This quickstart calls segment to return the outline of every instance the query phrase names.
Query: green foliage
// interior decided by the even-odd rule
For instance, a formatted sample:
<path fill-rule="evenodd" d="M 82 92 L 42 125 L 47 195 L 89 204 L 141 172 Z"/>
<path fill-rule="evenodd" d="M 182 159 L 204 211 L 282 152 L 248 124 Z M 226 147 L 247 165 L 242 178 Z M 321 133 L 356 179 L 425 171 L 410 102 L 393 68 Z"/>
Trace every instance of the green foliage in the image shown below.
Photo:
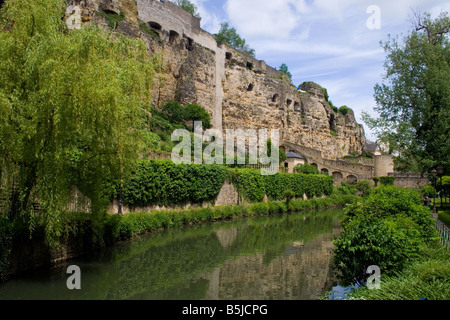
<path fill-rule="evenodd" d="M 339 136 L 338 135 L 336 131 L 332 130 L 330 130 L 330 135 L 331 135 L 335 137 Z"/>
<path fill-rule="evenodd" d="M 38 198 L 42 209 L 39 219 L 45 225 L 48 244 L 55 245 L 62 229 L 62 207 L 68 203 L 71 186 L 76 185 L 91 201 L 91 209 L 94 214 L 99 214 L 106 203 L 102 195 L 102 187 L 106 176 L 124 174 L 145 147 L 142 128 L 148 120 L 145 110 L 149 110 L 150 89 L 155 70 L 161 64 L 156 56 L 150 59 L 143 41 L 119 35 L 109 36 L 109 32 L 93 24 L 68 33 L 61 18 L 64 14 L 66 2 L 61 0 L 35 1 L 7 1 L 1 12 L 0 25 L 0 95 L 0 167 L 7 175 L 10 183 L 14 179 L 19 186 L 19 196 L 18 212 L 23 215 L 29 215 L 31 199 Z M 31 228 L 36 225 L 31 218 Z"/>
<path fill-rule="evenodd" d="M 378 265 L 383 275 L 391 275 L 402 268 L 408 263 L 417 258 L 422 244 L 433 243 L 436 233 L 429 211 L 421 205 L 421 199 L 418 191 L 391 186 L 382 186 L 372 190 L 367 200 L 347 206 L 346 211 L 346 217 L 343 224 L 343 230 L 339 237 L 334 240 L 335 248 L 335 261 L 342 278 L 347 283 L 358 282 L 362 284 L 367 277 L 366 270 L 369 265 Z"/>
<path fill-rule="evenodd" d="M 439 219 L 443 222 L 448 226 L 450 227 L 450 212 L 448 211 L 438 211 L 438 215 Z"/>
<path fill-rule="evenodd" d="M 284 192 L 289 189 L 295 193 L 295 197 L 300 198 L 305 194 L 310 198 L 317 196 L 327 195 L 331 195 L 333 191 L 333 179 L 331 176 L 302 174 L 296 174 L 278 173 L 274 175 L 268 175 L 262 176 L 259 170 L 245 169 L 230 170 L 230 179 L 237 187 L 240 193 L 248 200 L 254 202 L 259 202 L 263 200 L 265 193 L 272 200 L 283 200 L 286 198 Z M 239 176 L 240 181 L 236 185 L 236 177 Z"/>
<path fill-rule="evenodd" d="M 295 192 L 289 189 L 284 191 L 284 196 L 286 200 L 287 205 L 289 205 L 289 203 L 295 196 Z"/>
<path fill-rule="evenodd" d="M 356 185 L 348 184 L 347 182 L 343 181 L 342 181 L 340 186 L 336 187 L 335 190 L 337 194 L 344 195 L 354 195 L 356 192 Z"/>
<path fill-rule="evenodd" d="M 123 203 L 132 207 L 144 207 L 152 204 L 169 205 L 185 203 L 199 203 L 209 200 L 213 200 L 219 192 L 225 180 L 227 173 L 226 167 L 215 165 L 174 164 L 171 160 L 141 160 L 136 167 L 132 170 L 132 174 L 128 177 L 124 178 L 121 195 Z M 117 198 L 120 196 L 118 187 L 119 181 L 113 182 L 114 188 L 110 189 L 115 191 L 110 195 L 110 199 Z"/>
<path fill-rule="evenodd" d="M 188 121 L 201 121 L 202 123 L 203 129 L 209 129 L 212 127 L 210 114 L 202 107 L 196 104 L 189 104 L 185 106 L 185 115 L 183 120 Z"/>
<path fill-rule="evenodd" d="M 215 39 L 218 44 L 224 43 L 253 57 L 255 57 L 255 49 L 250 49 L 245 39 L 242 39 L 237 32 L 235 28 L 230 28 L 228 23 L 226 22 L 221 24 L 221 27 L 218 34 L 214 34 Z"/>
<path fill-rule="evenodd" d="M 341 106 L 339 109 L 339 113 L 345 116 L 346 115 L 347 115 L 350 110 L 351 112 L 351 109 L 349 107 L 345 106 Z"/>
<path fill-rule="evenodd" d="M 156 32 L 150 28 L 149 28 L 147 24 L 143 23 L 140 23 L 139 25 L 139 29 L 143 30 L 143 31 L 152 36 L 158 39 L 160 39 L 160 35 Z"/>
<path fill-rule="evenodd" d="M 380 180 L 381 185 L 394 185 L 395 179 L 395 177 L 387 176 L 383 176 L 385 177 L 379 177 L 379 182 Z"/>
<path fill-rule="evenodd" d="M 288 67 L 285 63 L 281 63 L 283 64 L 279 67 L 280 72 L 281 72 L 287 76 L 292 83 L 292 75 L 289 71 Z"/>
<path fill-rule="evenodd" d="M 450 172 L 450 139 L 448 139 L 448 128 L 450 128 L 450 101 L 448 97 L 450 93 L 450 47 L 449 43 L 450 21 L 448 13 L 444 12 L 433 20 L 428 13 L 416 14 L 410 33 L 399 40 L 399 37 L 391 37 L 383 45 L 386 55 L 384 83 L 377 84 L 374 89 L 374 94 L 377 104 L 376 110 L 380 116 L 376 119 L 364 112 L 363 120 L 392 151 L 399 154 L 395 165 L 398 170 L 409 171 L 429 172 L 436 164 L 441 164 Z"/>
<path fill-rule="evenodd" d="M 356 190 L 362 195 L 360 196 L 368 196 L 370 192 L 371 188 L 371 185 L 369 181 L 367 180 L 361 180 L 357 182 L 355 186 Z"/>
<path fill-rule="evenodd" d="M 201 17 L 198 11 L 198 9 L 196 5 L 190 1 L 188 0 L 169 0 L 172 2 L 176 4 L 183 9 L 195 17 L 199 19 L 201 19 Z"/>
<path fill-rule="evenodd" d="M 372 180 L 374 181 L 375 185 L 375 187 L 377 187 L 380 180 L 380 178 L 378 177 L 373 177 Z"/>
<path fill-rule="evenodd" d="M 320 174 L 319 170 L 315 167 L 307 163 L 294 167 L 294 172 L 298 173 L 309 174 Z"/>
<path fill-rule="evenodd" d="M 361 287 L 351 293 L 351 299 L 380 300 L 417 300 L 424 297 L 430 300 L 449 300 L 450 296 L 450 251 L 442 247 L 438 248 L 432 248 L 426 247 L 421 253 L 423 257 L 406 268 L 394 276 L 381 276 L 381 288 L 378 290 L 370 290 L 366 287 Z"/>
<path fill-rule="evenodd" d="M 212 127 L 211 123 L 211 119 L 209 113 L 202 107 L 196 104 L 190 104 L 183 106 L 177 101 L 173 100 L 166 103 L 161 107 L 162 113 L 166 115 L 172 124 L 180 123 L 186 121 L 192 122 L 192 127 L 194 121 L 202 121 L 202 125 L 204 129 L 208 129 Z"/>
<path fill-rule="evenodd" d="M 434 187 L 430 185 L 426 185 L 428 186 L 423 186 L 420 190 L 421 195 L 424 197 L 426 196 L 430 198 L 434 198 L 436 194 L 436 191 Z"/>
<path fill-rule="evenodd" d="M 118 24 L 125 19 L 124 13 L 122 12 L 118 13 L 120 14 L 111 13 L 107 13 L 99 11 L 98 12 L 97 10 L 96 15 L 104 17 L 108 22 L 108 26 L 112 29 L 113 29 L 117 28 Z"/>

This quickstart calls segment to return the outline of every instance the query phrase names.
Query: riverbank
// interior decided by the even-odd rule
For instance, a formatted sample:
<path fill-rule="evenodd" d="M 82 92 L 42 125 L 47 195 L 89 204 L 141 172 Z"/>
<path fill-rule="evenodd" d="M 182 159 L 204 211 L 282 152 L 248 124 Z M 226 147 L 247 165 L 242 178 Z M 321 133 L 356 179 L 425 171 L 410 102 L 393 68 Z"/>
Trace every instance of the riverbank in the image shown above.
<path fill-rule="evenodd" d="M 162 230 L 203 223 L 248 217 L 271 215 L 310 210 L 342 207 L 361 198 L 354 195 L 333 194 L 328 197 L 303 200 L 275 201 L 229 206 L 213 207 L 184 210 L 175 210 L 155 211 L 151 213 L 138 212 L 125 215 L 110 215 L 105 213 L 97 215 L 77 212 L 61 215 L 61 223 L 65 225 L 64 232 L 60 238 L 60 244 L 55 247 L 48 247 L 45 243 L 44 227 L 36 227 L 33 231 L 31 240 L 29 234 L 29 226 L 27 221 L 12 224 L 5 220 L 0 222 L 2 249 L 0 253 L 0 280 L 7 280 L 10 276 L 33 271 L 40 268 L 50 268 L 64 261 L 85 255 L 122 241 L 126 241 L 144 234 Z"/>

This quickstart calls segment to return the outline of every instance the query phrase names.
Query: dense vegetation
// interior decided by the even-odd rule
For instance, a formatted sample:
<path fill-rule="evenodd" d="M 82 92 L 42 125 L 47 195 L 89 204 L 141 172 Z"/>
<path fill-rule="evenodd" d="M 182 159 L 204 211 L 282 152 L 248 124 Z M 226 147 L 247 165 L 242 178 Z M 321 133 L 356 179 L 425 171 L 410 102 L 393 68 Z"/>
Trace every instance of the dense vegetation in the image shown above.
<path fill-rule="evenodd" d="M 5 194 L 9 194 L 14 185 L 17 201 L 7 210 L 9 219 L 29 220 L 31 229 L 40 224 L 44 225 L 48 244 L 55 244 L 63 229 L 62 212 L 70 197 L 71 186 L 76 185 L 91 201 L 92 214 L 99 214 L 105 205 L 101 190 L 106 177 L 124 175 L 141 153 L 145 152 L 148 132 L 143 129 L 148 121 L 151 83 L 156 69 L 161 66 L 157 56 L 149 57 L 144 43 L 140 40 L 118 35 L 110 36 L 109 31 L 93 25 L 68 32 L 63 20 L 66 2 L 62 0 L 34 1 L 6 1 L 0 12 L 0 114 L 0 164 L 2 188 Z M 36 217 L 31 206 L 34 199 L 38 199 L 42 212 Z"/>
<path fill-rule="evenodd" d="M 285 190 L 292 190 L 297 198 L 302 198 L 305 193 L 310 198 L 317 196 L 330 195 L 333 190 L 333 178 L 325 175 L 303 174 L 294 174 L 278 173 L 274 175 L 261 175 L 260 170 L 242 169 L 236 169 L 229 172 L 229 179 L 235 186 L 241 195 L 246 199 L 253 202 L 258 202 L 263 200 L 266 193 L 270 200 L 280 200 L 285 199 Z M 236 180 L 239 176 L 239 182 Z"/>
<path fill-rule="evenodd" d="M 450 171 L 450 139 L 448 139 L 450 127 L 450 49 L 449 37 L 450 33 L 450 18 L 446 12 L 434 19 L 427 13 L 421 14 L 416 12 L 411 31 L 401 39 L 397 37 L 391 37 L 382 44 L 387 55 L 385 65 L 385 82 L 375 86 L 375 97 L 377 104 L 376 110 L 379 114 L 379 118 L 373 118 L 366 113 L 363 118 L 368 126 L 375 131 L 380 139 L 390 148 L 390 152 L 398 153 L 395 163 L 397 170 L 408 172 L 430 172 L 432 168 L 438 165 L 444 165 L 446 173 Z"/>
<path fill-rule="evenodd" d="M 346 207 L 346 217 L 343 223 L 343 230 L 338 238 L 334 240 L 335 247 L 334 251 L 337 268 L 344 283 L 348 284 L 355 283 L 364 284 L 368 276 L 365 271 L 371 265 L 379 265 L 383 277 L 392 277 L 399 273 L 407 266 L 419 260 L 426 247 L 436 246 L 436 240 L 437 232 L 433 225 L 433 220 L 428 209 L 422 205 L 422 200 L 419 192 L 392 186 L 381 186 L 372 190 L 366 200 Z"/>
<path fill-rule="evenodd" d="M 230 27 L 228 23 L 221 23 L 220 31 L 216 34 L 214 34 L 216 41 L 219 44 L 223 43 L 228 45 L 253 57 L 255 57 L 255 50 L 250 48 L 246 42 L 246 40 L 242 38 L 237 32 L 235 28 Z"/>

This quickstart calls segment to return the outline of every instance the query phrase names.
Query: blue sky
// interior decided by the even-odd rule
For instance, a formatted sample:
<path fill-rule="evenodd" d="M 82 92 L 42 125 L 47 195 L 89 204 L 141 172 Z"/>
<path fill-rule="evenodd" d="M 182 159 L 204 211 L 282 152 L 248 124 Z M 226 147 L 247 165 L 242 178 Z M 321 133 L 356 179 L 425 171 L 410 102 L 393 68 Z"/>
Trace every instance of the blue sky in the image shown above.
<path fill-rule="evenodd" d="M 287 64 L 293 76 L 293 83 L 297 85 L 305 81 L 313 81 L 327 88 L 330 98 L 336 106 L 346 105 L 354 110 L 358 122 L 362 123 L 361 112 L 365 111 L 372 115 L 376 115 L 374 109 L 373 88 L 376 83 L 381 83 L 383 78 L 385 55 L 384 51 L 380 46 L 380 41 L 386 41 L 389 34 L 396 35 L 407 34 L 411 27 L 410 19 L 413 11 L 430 12 L 434 18 L 442 11 L 450 12 L 450 3 L 442 0 L 268 0 L 190 0 L 197 5 L 202 18 L 201 27 L 212 34 L 218 32 L 222 22 L 228 22 L 245 39 L 251 48 L 255 49 L 257 59 L 266 61 L 268 65 L 277 68 L 283 63 Z M 379 8 L 380 28 L 369 28 L 368 23 L 376 12 L 368 9 L 372 6 Z M 366 136 L 372 140 L 376 139 L 366 126 Z"/>

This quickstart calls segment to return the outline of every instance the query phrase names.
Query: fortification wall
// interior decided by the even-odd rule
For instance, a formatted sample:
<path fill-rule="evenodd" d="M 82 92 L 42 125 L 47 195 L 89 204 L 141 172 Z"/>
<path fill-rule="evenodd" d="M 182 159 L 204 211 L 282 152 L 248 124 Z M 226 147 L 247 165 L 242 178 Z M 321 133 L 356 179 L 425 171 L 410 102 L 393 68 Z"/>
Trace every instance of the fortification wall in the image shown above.
<path fill-rule="evenodd" d="M 322 89 L 312 84 L 306 84 L 301 92 L 278 70 L 257 59 L 225 45 L 218 46 L 213 36 L 201 28 L 199 20 L 169 1 L 145 0 L 91 0 L 87 1 L 69 0 L 81 10 L 81 22 L 86 23 L 91 20 L 106 25 L 102 18 L 95 15 L 95 10 L 122 11 L 130 14 L 126 21 L 137 21 L 134 28 L 121 22 L 117 30 L 131 36 L 142 37 L 150 53 L 163 52 L 166 68 L 164 72 L 158 75 L 153 92 L 153 104 L 158 107 L 170 100 L 176 99 L 185 104 L 196 103 L 204 107 L 211 114 L 213 127 L 219 129 L 257 129 L 262 128 L 279 130 L 282 140 L 320 151 L 323 158 L 335 160 L 353 152 L 359 153 L 364 150 L 365 136 L 362 126 L 358 124 L 352 111 L 345 116 L 335 112 L 325 99 Z M 152 32 L 146 32 L 139 28 L 138 24 L 145 24 Z M 89 10 L 91 16 L 83 16 L 87 5 L 91 6 Z"/>

